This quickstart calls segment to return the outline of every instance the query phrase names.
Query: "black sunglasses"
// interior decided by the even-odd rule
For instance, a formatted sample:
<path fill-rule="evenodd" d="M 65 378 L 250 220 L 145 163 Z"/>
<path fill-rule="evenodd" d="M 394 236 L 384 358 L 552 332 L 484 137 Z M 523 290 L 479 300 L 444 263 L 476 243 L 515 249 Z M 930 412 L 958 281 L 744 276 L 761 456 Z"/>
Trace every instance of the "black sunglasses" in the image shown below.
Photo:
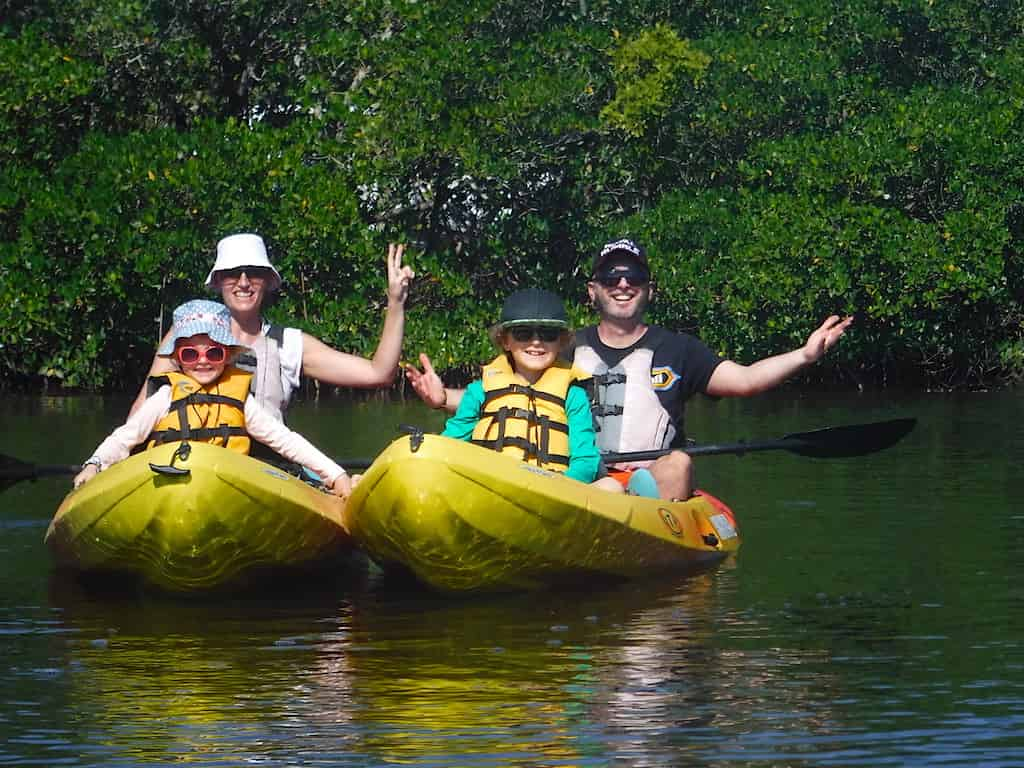
<path fill-rule="evenodd" d="M 639 287 L 647 285 L 650 281 L 650 277 L 648 273 L 642 270 L 636 269 L 627 269 L 607 272 L 595 276 L 594 281 L 606 288 L 613 288 L 619 285 L 620 280 L 625 279 L 628 285 L 632 287 Z"/>
<path fill-rule="evenodd" d="M 549 343 L 557 341 L 562 331 L 560 327 L 546 326 L 514 326 L 508 329 L 513 339 L 518 342 L 528 342 L 536 338 L 543 342 Z"/>
<path fill-rule="evenodd" d="M 256 266 L 244 266 L 236 268 L 223 270 L 218 270 L 216 274 L 223 280 L 238 280 L 244 272 L 250 280 L 261 280 L 268 281 L 272 279 L 273 275 L 273 271 L 269 268 Z"/>

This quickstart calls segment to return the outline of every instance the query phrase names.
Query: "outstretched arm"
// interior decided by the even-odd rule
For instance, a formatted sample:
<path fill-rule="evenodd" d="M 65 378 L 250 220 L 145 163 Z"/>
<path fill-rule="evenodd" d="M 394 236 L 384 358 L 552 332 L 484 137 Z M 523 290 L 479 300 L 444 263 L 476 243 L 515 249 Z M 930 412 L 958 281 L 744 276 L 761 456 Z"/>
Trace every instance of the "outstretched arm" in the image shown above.
<path fill-rule="evenodd" d="M 405 371 L 406 377 L 419 397 L 433 409 L 443 409 L 450 413 L 455 413 L 463 397 L 464 389 L 447 389 L 435 371 L 429 358 L 425 353 L 420 353 L 419 360 L 423 368 L 422 372 L 413 365 L 405 365 Z"/>
<path fill-rule="evenodd" d="M 100 471 L 128 457 L 132 449 L 146 441 L 155 426 L 168 411 L 171 400 L 171 390 L 169 386 L 163 386 L 151 397 L 144 399 L 142 406 L 114 431 L 96 448 L 88 461 L 98 460 L 99 466 L 87 463 L 73 481 L 74 487 L 77 488 L 92 478 Z"/>
<path fill-rule="evenodd" d="M 246 428 L 252 438 L 268 446 L 273 450 L 288 459 L 308 468 L 317 474 L 325 485 L 336 495 L 346 497 L 350 495 L 352 486 L 351 479 L 344 469 L 300 434 L 291 430 L 257 403 L 253 395 L 248 395 L 245 405 Z"/>
<path fill-rule="evenodd" d="M 404 306 L 414 273 L 408 265 L 402 266 L 404 246 L 391 243 L 388 248 L 387 262 L 388 284 L 387 295 L 388 301 L 383 331 L 373 357 L 369 359 L 335 350 L 308 334 L 304 334 L 303 343 L 302 369 L 304 374 L 317 380 L 337 386 L 373 388 L 388 386 L 393 383 L 400 356 L 404 331 Z"/>
<path fill-rule="evenodd" d="M 718 365 L 708 382 L 707 393 L 714 396 L 747 396 L 757 394 L 777 386 L 791 377 L 806 366 L 818 361 L 842 336 L 853 321 L 852 317 L 841 318 L 834 315 L 826 319 L 823 324 L 809 336 L 804 346 L 790 352 L 766 358 L 746 366 L 730 361 L 725 361 Z"/>

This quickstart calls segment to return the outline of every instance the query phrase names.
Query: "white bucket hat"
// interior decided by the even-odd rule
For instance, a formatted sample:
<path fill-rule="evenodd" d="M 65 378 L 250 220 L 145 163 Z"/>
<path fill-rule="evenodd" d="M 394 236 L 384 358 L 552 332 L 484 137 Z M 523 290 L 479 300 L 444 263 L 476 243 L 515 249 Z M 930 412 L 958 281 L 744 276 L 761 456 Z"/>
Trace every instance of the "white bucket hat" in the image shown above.
<path fill-rule="evenodd" d="M 162 356 L 173 355 L 176 340 L 202 334 L 206 334 L 214 341 L 227 346 L 241 348 L 245 346 L 232 335 L 230 313 L 227 307 L 221 303 L 203 299 L 187 301 L 173 311 L 173 332 L 166 342 L 159 347 L 157 354 Z"/>
<path fill-rule="evenodd" d="M 217 243 L 217 257 L 214 265 L 205 281 L 207 287 L 212 286 L 215 273 L 219 271 L 235 269 L 241 267 L 260 267 L 268 269 L 273 273 L 275 281 L 269 290 L 276 290 L 280 287 L 282 280 L 280 275 L 270 262 L 263 239 L 259 235 L 248 233 L 242 233 L 225 237 Z"/>

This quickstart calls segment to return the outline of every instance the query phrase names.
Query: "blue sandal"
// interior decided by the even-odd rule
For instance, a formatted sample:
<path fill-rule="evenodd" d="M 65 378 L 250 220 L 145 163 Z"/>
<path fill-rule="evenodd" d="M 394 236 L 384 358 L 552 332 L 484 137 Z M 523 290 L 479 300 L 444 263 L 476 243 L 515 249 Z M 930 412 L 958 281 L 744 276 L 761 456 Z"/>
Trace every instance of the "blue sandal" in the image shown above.
<path fill-rule="evenodd" d="M 641 468 L 633 471 L 628 482 L 626 492 L 631 495 L 655 498 L 659 498 L 659 493 L 657 484 L 652 474 L 646 469 Z"/>

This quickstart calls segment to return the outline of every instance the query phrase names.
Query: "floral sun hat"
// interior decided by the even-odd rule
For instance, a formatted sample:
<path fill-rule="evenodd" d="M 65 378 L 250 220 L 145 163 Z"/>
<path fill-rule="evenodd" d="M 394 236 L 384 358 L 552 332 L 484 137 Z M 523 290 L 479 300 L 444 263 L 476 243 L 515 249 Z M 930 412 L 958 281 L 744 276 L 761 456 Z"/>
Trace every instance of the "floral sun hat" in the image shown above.
<path fill-rule="evenodd" d="M 240 348 L 245 346 L 233 336 L 231 330 L 230 313 L 226 306 L 218 302 L 201 299 L 186 302 L 174 309 L 172 335 L 159 348 L 156 354 L 164 356 L 173 354 L 176 340 L 202 334 L 206 334 L 214 341 L 226 346 Z"/>

